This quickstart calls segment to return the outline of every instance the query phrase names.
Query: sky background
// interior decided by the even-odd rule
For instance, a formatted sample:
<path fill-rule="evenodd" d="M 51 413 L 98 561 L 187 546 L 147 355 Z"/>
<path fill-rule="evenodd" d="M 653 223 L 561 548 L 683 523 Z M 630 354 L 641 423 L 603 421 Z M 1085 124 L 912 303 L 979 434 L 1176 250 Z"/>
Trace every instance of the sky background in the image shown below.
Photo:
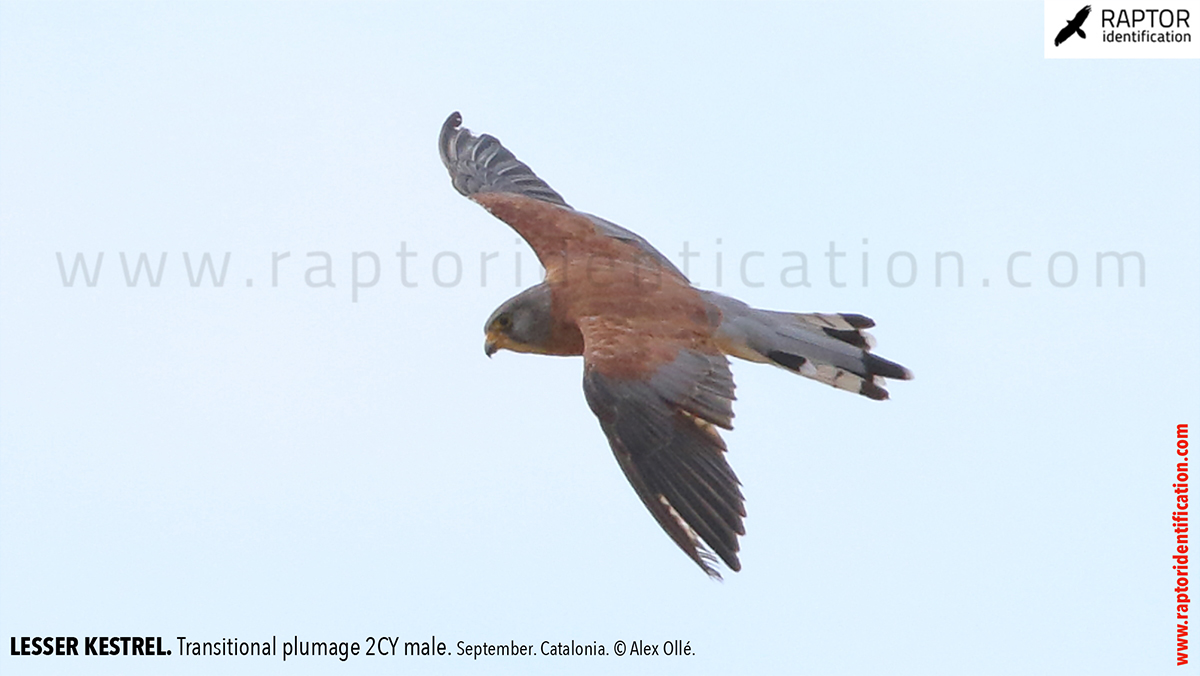
<path fill-rule="evenodd" d="M 45 658 L 0 656 L 3 673 L 860 673 L 1115 674 L 1176 672 L 1172 514 L 1175 428 L 1200 412 L 1200 65 L 1196 61 L 1044 60 L 1042 3 L 731 4 L 66 4 L 0 3 L 0 636 L 146 635 L 198 639 L 360 641 L 372 636 L 498 643 L 689 640 L 692 658 L 366 658 Z M 741 571 L 713 583 L 663 533 L 629 487 L 581 393 L 581 360 L 483 353 L 482 324 L 495 306 L 539 278 L 532 253 L 508 228 L 454 191 L 435 151 L 441 121 L 457 109 L 471 130 L 494 134 L 574 205 L 637 231 L 678 263 L 686 242 L 692 281 L 773 310 L 860 312 L 876 319 L 877 352 L 915 371 L 881 404 L 761 365 L 735 362 L 737 429 L 725 435 L 748 502 Z M 120 254 L 164 264 L 159 286 L 127 285 Z M 190 284 L 188 271 L 206 253 L 228 265 L 222 286 Z M 1145 286 L 1130 256 L 1122 288 L 1112 259 L 1097 286 L 1097 253 L 1141 253 Z M 104 252 L 95 285 L 63 283 L 78 253 L 93 267 Z M 322 255 L 334 286 L 310 286 Z"/>

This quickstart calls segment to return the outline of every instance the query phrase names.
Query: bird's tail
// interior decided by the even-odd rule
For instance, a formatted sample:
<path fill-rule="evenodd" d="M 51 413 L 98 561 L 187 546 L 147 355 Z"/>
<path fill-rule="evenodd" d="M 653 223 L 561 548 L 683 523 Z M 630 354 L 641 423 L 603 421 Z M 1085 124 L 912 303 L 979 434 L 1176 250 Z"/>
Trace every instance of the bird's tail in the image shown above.
<path fill-rule="evenodd" d="M 818 381 L 877 400 L 888 399 L 888 391 L 883 387 L 885 378 L 908 380 L 914 376 L 907 368 L 871 353 L 875 340 L 863 330 L 875 326 L 871 318 L 855 314 L 787 313 L 753 308 L 740 301 L 711 292 L 703 292 L 709 302 L 720 310 L 721 322 L 717 334 L 725 353 L 750 361 L 769 363 Z"/>
<path fill-rule="evenodd" d="M 1080 37 L 1081 38 L 1086 39 L 1086 35 L 1084 31 L 1080 28 L 1076 28 L 1076 32 Z"/>

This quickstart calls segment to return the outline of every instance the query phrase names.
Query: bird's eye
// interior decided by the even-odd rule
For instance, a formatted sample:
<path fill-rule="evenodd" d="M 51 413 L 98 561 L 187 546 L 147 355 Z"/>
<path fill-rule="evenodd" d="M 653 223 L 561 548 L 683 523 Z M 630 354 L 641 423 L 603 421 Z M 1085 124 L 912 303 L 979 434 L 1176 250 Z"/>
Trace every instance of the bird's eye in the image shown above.
<path fill-rule="evenodd" d="M 506 315 L 502 315 L 496 319 L 496 326 L 501 329 L 508 329 L 511 325 L 511 321 L 510 317 Z"/>

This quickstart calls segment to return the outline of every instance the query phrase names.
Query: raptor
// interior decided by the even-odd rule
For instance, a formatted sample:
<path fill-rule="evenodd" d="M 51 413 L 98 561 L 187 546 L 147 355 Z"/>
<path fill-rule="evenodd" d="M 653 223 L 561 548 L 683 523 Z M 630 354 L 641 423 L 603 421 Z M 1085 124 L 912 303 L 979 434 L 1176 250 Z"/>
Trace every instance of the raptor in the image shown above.
<path fill-rule="evenodd" d="M 598 419 L 619 464 L 638 496 L 671 539 L 710 576 L 720 578 L 719 561 L 735 572 L 741 569 L 738 554 L 746 513 L 739 480 L 725 458 L 727 448 L 717 429 L 732 429 L 734 386 L 727 356 L 769 364 L 874 400 L 888 399 L 884 379 L 911 379 L 910 370 L 872 354 L 871 319 L 857 314 L 786 313 L 753 308 L 736 299 L 693 287 L 682 272 L 643 238 L 607 220 L 572 208 L 561 196 L 492 136 L 471 134 L 456 111 L 443 123 L 438 150 L 455 189 L 512 227 L 529 244 L 546 270 L 545 280 L 504 302 L 485 322 L 485 352 L 489 357 L 499 350 L 559 356 L 584 356 L 583 388 L 587 402 Z"/>
<path fill-rule="evenodd" d="M 1060 45 L 1073 35 L 1078 34 L 1081 39 L 1086 39 L 1086 34 L 1082 29 L 1083 24 L 1091 13 L 1091 5 L 1087 5 L 1080 9 L 1077 13 L 1057 34 L 1054 41 L 1056 47 Z"/>

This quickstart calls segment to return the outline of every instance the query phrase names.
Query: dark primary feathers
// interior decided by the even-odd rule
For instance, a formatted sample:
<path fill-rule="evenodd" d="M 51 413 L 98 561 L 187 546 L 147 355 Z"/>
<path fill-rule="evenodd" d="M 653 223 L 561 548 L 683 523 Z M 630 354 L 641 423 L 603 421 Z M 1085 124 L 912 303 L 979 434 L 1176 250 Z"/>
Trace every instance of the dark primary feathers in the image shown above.
<path fill-rule="evenodd" d="M 492 136 L 471 134 L 456 112 L 446 120 L 439 137 L 439 152 L 456 189 L 514 228 L 532 247 L 547 270 L 545 282 L 505 302 L 487 323 L 485 349 L 489 355 L 499 349 L 584 358 L 583 390 L 620 466 L 639 498 L 674 542 L 710 576 L 719 577 L 718 562 L 740 571 L 739 544 L 746 512 L 738 478 L 726 460 L 726 447 L 718 429 L 732 429 L 734 386 L 727 355 L 775 366 L 874 400 L 887 399 L 884 378 L 911 379 L 908 369 L 871 353 L 873 339 L 864 331 L 875 323 L 861 315 L 775 312 L 759 309 L 723 295 L 694 288 L 670 261 L 640 236 L 610 221 L 577 211 Z M 660 275 L 643 275 L 646 261 L 658 262 Z"/>
<path fill-rule="evenodd" d="M 475 136 L 466 128 L 459 128 L 462 121 L 461 115 L 456 111 L 444 122 L 439 139 L 439 150 L 442 161 L 450 173 L 453 185 L 458 192 L 468 197 L 480 193 L 510 193 L 522 195 L 565 207 L 570 207 L 561 196 L 538 177 L 527 165 L 520 161 L 495 138 L 489 135 Z"/>
<path fill-rule="evenodd" d="M 459 193 L 471 198 L 488 193 L 519 195 L 573 210 L 558 193 L 508 150 L 495 137 L 485 134 L 477 136 L 462 126 L 461 114 L 455 111 L 444 123 L 439 138 L 439 154 L 452 179 L 452 184 Z M 602 218 L 581 212 L 576 212 L 588 220 L 594 229 L 601 234 L 632 244 L 645 253 L 666 270 L 683 278 L 683 273 L 668 259 L 639 235 Z"/>
<path fill-rule="evenodd" d="M 724 457 L 726 446 L 714 426 L 731 429 L 734 383 L 725 357 L 682 349 L 674 361 L 659 368 L 648 380 L 611 377 L 585 360 L 584 391 L 590 407 L 597 416 L 624 473 L 647 508 L 676 544 L 711 576 L 720 579 L 713 552 L 733 571 L 740 570 L 738 537 L 745 534 L 743 518 L 746 514 L 739 481 Z"/>

